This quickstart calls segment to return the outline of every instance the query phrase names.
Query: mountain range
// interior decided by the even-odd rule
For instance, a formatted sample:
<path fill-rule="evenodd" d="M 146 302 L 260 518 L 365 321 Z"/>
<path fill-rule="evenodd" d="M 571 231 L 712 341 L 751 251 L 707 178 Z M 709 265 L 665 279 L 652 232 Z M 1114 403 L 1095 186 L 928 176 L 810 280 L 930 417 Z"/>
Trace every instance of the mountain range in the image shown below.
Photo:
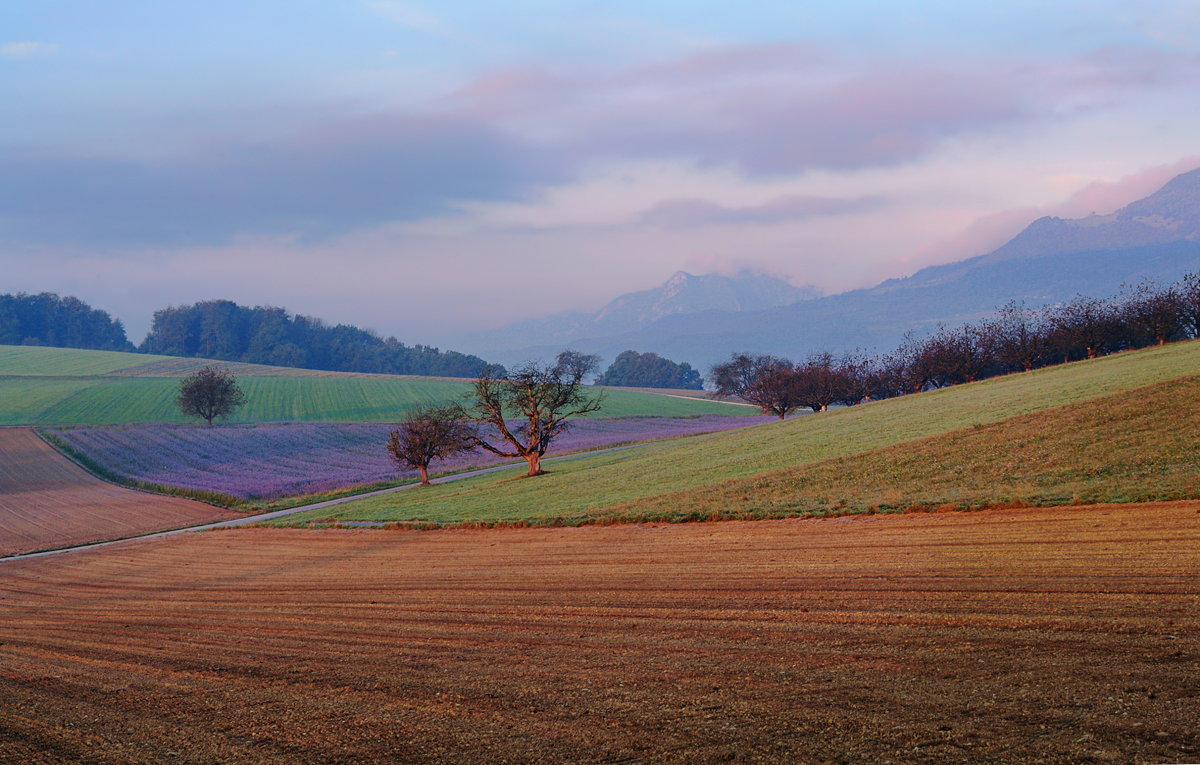
<path fill-rule="evenodd" d="M 887 280 L 874 287 L 825 297 L 771 277 L 746 273 L 730 277 L 677 273 L 660 288 L 620 296 L 596 313 L 569 312 L 457 338 L 454 346 L 507 365 L 531 358 L 550 357 L 565 346 L 611 359 L 624 350 L 650 351 L 703 369 L 737 351 L 780 354 L 796 358 L 818 351 L 891 351 L 909 330 L 925 334 L 941 324 L 951 325 L 981 318 L 1012 299 L 1033 307 L 1069 300 L 1079 294 L 1108 298 L 1126 285 L 1151 280 L 1166 284 L 1191 271 L 1200 271 L 1200 169 L 1175 177 L 1160 190 L 1109 215 L 1094 215 L 1079 219 L 1041 217 L 996 251 L 957 262 L 925 268 L 908 277 Z"/>
<path fill-rule="evenodd" d="M 453 340 L 450 345 L 484 348 L 494 358 L 499 351 L 521 349 L 535 344 L 561 347 L 582 341 L 635 333 L 667 317 L 692 315 L 708 311 L 735 313 L 780 307 L 815 298 L 821 294 L 812 288 L 798 288 L 781 279 L 762 274 L 744 271 L 730 277 L 710 274 L 698 276 L 679 270 L 659 287 L 625 294 L 613 299 L 597 312 L 565 311 L 547 317 L 514 323 L 497 329 L 478 331 Z"/>

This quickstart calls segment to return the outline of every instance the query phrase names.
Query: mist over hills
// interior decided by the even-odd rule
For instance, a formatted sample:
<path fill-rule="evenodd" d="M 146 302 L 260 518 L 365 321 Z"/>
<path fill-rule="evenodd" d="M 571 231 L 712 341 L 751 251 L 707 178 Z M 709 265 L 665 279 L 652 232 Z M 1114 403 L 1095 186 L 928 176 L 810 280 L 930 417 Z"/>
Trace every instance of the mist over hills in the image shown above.
<path fill-rule="evenodd" d="M 888 280 L 874 287 L 749 310 L 750 301 L 733 308 L 714 305 L 674 311 L 636 328 L 623 331 L 606 331 L 610 325 L 597 321 L 558 325 L 556 317 L 517 324 L 488 333 L 487 358 L 506 364 L 552 355 L 568 342 L 576 349 L 610 358 L 627 349 L 655 352 L 703 369 L 738 350 L 801 357 L 816 350 L 890 352 L 908 331 L 931 332 L 940 324 L 951 325 L 979 319 L 1012 299 L 1033 307 L 1065 301 L 1079 294 L 1108 298 L 1124 285 L 1149 280 L 1172 283 L 1188 272 L 1200 270 L 1200 169 L 1175 177 L 1160 190 L 1109 215 L 1072 219 L 1040 218 L 996 251 L 957 262 L 925 268 L 908 277 Z M 644 293 L 634 293 L 615 299 L 609 306 L 636 305 Z M 475 336 L 462 337 L 461 348 L 476 350 Z"/>
<path fill-rule="evenodd" d="M 555 346 L 558 350 L 586 338 L 610 337 L 634 333 L 668 317 L 691 315 L 707 311 L 735 313 L 779 307 L 818 297 L 819 293 L 811 287 L 797 288 L 781 279 L 762 274 L 744 271 L 730 277 L 711 274 L 698 276 L 679 270 L 659 287 L 618 296 L 596 312 L 566 311 L 543 318 L 521 321 L 496 329 L 473 332 L 453 339 L 455 347 L 479 348 L 483 355 L 536 345 Z"/>

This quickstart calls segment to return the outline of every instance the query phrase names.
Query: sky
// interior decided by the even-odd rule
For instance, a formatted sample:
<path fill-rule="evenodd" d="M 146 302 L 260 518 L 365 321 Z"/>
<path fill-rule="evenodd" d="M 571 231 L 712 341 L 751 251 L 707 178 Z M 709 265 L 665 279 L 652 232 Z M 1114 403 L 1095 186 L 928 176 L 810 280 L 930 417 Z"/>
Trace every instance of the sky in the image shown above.
<path fill-rule="evenodd" d="M 832 294 L 992 250 L 1042 214 L 1075 217 L 1112 211 L 1200 164 L 1200 4 L 1194 0 L 1010 2 L 578 1 L 268 0 L 142 1 L 6 0 L 0 6 L 0 292 L 51 291 L 77 296 L 123 320 L 135 343 L 147 332 L 154 309 L 218 297 L 369 327 L 411 343 L 441 343 L 457 333 L 573 309 L 595 310 L 620 293 L 656 286 L 676 271 L 732 273 L 749 268 Z"/>

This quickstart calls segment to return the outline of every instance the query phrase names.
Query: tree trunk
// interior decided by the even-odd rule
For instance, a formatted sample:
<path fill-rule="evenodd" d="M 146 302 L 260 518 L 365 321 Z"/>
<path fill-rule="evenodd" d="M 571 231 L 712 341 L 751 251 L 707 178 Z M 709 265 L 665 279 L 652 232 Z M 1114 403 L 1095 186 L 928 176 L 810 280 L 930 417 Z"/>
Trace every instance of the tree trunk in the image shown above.
<path fill-rule="evenodd" d="M 539 475 L 543 472 L 540 467 L 540 454 L 535 452 L 526 456 L 529 466 L 527 477 Z"/>
<path fill-rule="evenodd" d="M 427 466 L 417 466 L 420 474 L 420 485 L 430 485 L 430 482 L 428 478 L 428 471 Z"/>

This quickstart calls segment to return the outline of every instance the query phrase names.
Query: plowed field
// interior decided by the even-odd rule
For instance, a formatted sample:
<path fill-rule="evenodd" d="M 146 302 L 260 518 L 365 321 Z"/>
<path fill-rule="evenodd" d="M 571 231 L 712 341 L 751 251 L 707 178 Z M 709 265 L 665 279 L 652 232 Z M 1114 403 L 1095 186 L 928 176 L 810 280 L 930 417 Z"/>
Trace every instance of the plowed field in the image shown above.
<path fill-rule="evenodd" d="M 256 529 L 188 534 L 0 566 L 0 759 L 15 762 L 631 762 L 1200 761 L 1200 503 L 1164 504 L 707 524 L 417 532 Z"/>
<path fill-rule="evenodd" d="M 99 480 L 58 453 L 28 429 L 0 428 L 0 555 L 127 536 L 145 532 L 237 517 L 236 514 L 195 501 L 152 495 L 123 488 Z"/>

